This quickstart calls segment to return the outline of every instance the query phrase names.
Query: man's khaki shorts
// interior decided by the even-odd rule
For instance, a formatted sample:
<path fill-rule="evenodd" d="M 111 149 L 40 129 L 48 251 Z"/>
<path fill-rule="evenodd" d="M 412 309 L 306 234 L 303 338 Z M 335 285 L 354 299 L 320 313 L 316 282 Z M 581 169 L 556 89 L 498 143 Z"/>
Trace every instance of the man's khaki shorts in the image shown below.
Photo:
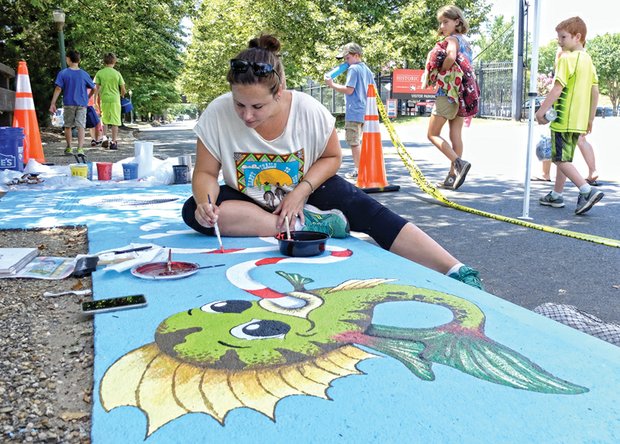
<path fill-rule="evenodd" d="M 347 121 L 345 124 L 345 139 L 349 147 L 361 145 L 362 138 L 363 134 L 363 123 L 358 122 Z"/>
<path fill-rule="evenodd" d="M 450 102 L 447 96 L 437 96 L 436 99 L 435 105 L 431 114 L 443 117 L 448 120 L 453 120 L 457 116 L 458 108 L 458 103 L 454 103 Z"/>
<path fill-rule="evenodd" d="M 85 128 L 86 124 L 86 112 L 87 108 L 79 106 L 63 106 L 63 111 L 64 127 L 67 128 L 77 127 L 80 128 Z"/>

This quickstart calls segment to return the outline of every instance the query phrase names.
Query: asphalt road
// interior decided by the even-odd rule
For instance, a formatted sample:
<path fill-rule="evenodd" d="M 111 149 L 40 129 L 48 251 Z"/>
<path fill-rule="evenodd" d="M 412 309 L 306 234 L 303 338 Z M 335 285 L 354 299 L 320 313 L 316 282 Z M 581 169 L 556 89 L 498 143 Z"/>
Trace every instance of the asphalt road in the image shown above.
<path fill-rule="evenodd" d="M 417 224 L 463 262 L 479 270 L 487 291 L 501 298 L 529 309 L 546 302 L 571 304 L 608 322 L 620 322 L 620 249 L 511 224 L 445 207 L 418 189 L 389 139 L 388 133 L 382 128 L 383 146 L 388 183 L 402 186 L 399 192 L 372 194 L 388 207 Z M 594 132 L 588 138 L 595 149 L 604 199 L 585 215 L 575 217 L 574 208 L 577 198 L 577 189 L 569 183 L 564 193 L 566 207 L 561 209 L 540 206 L 537 199 L 551 190 L 551 183 L 531 182 L 529 205 L 525 205 L 525 188 L 528 123 L 474 119 L 470 128 L 464 129 L 465 153 L 464 158 L 472 163 L 472 168 L 464 185 L 457 191 L 445 191 L 446 197 L 466 206 L 509 217 L 530 216 L 535 223 L 620 240 L 620 151 L 617 146 L 617 134 L 620 127 L 620 117 L 595 119 Z M 397 134 L 418 166 L 432 183 L 444 179 L 449 163 L 426 139 L 426 117 L 405 125 L 396 125 Z M 137 138 L 155 142 L 155 153 L 163 158 L 195 153 L 195 137 L 191 129 L 195 121 L 186 121 L 141 131 Z M 344 156 L 342 174 L 352 167 L 352 159 L 341 134 Z M 532 151 L 532 175 L 540 174 L 540 165 Z M 585 174 L 587 170 L 581 156 L 577 153 L 574 164 Z M 534 136 L 548 128 L 535 127 Z"/>

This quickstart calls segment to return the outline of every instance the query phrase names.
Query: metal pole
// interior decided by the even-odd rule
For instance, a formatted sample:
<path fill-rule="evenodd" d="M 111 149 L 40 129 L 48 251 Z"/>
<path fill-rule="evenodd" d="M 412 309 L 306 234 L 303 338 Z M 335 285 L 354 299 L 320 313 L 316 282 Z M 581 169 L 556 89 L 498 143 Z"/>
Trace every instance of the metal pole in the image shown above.
<path fill-rule="evenodd" d="M 530 75 L 530 83 L 528 97 L 530 107 L 529 111 L 528 136 L 524 188 L 523 213 L 520 219 L 532 220 L 529 216 L 531 160 L 532 154 L 535 118 L 535 100 L 537 96 L 538 57 L 539 49 L 539 45 L 538 41 L 539 37 L 540 19 L 540 5 L 542 0 L 534 0 L 534 27 L 532 41 L 532 51 Z"/>
<path fill-rule="evenodd" d="M 513 45 L 513 66 L 512 89 L 512 114 L 513 120 L 521 120 L 522 114 L 523 73 L 523 49 L 524 27 L 524 13 L 523 0 L 516 0 L 515 23 Z"/>
<path fill-rule="evenodd" d="M 66 61 L 65 47 L 64 38 L 64 33 L 63 29 L 60 24 L 58 27 L 58 37 L 60 54 L 61 68 L 63 69 L 67 68 Z"/>

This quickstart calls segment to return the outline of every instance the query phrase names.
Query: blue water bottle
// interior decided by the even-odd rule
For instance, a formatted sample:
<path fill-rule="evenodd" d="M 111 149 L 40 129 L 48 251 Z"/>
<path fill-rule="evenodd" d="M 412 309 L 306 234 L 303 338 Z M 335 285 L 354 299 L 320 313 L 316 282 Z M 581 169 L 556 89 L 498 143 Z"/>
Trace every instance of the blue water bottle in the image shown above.
<path fill-rule="evenodd" d="M 349 65 L 349 64 L 345 62 L 334 68 L 325 74 L 325 79 L 329 78 L 334 79 L 344 72 L 348 69 Z"/>

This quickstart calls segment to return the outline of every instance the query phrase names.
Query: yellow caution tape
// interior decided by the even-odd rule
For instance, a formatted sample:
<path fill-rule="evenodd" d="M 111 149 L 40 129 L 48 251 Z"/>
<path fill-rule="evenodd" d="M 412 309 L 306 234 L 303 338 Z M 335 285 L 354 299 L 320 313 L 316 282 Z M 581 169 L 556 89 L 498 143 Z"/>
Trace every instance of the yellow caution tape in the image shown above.
<path fill-rule="evenodd" d="M 393 144 L 395 146 L 400 157 L 407 168 L 414 182 L 418 185 L 421 190 L 447 206 L 469 213 L 513 224 L 546 232 L 613 247 L 620 248 L 620 240 L 602 237 L 538 224 L 518 219 L 495 214 L 464 206 L 451 201 L 444 196 L 437 188 L 428 181 L 416 165 L 414 160 L 400 141 L 391 122 L 388 117 L 381 99 L 377 94 L 377 103 L 380 116 L 388 131 Z"/>

